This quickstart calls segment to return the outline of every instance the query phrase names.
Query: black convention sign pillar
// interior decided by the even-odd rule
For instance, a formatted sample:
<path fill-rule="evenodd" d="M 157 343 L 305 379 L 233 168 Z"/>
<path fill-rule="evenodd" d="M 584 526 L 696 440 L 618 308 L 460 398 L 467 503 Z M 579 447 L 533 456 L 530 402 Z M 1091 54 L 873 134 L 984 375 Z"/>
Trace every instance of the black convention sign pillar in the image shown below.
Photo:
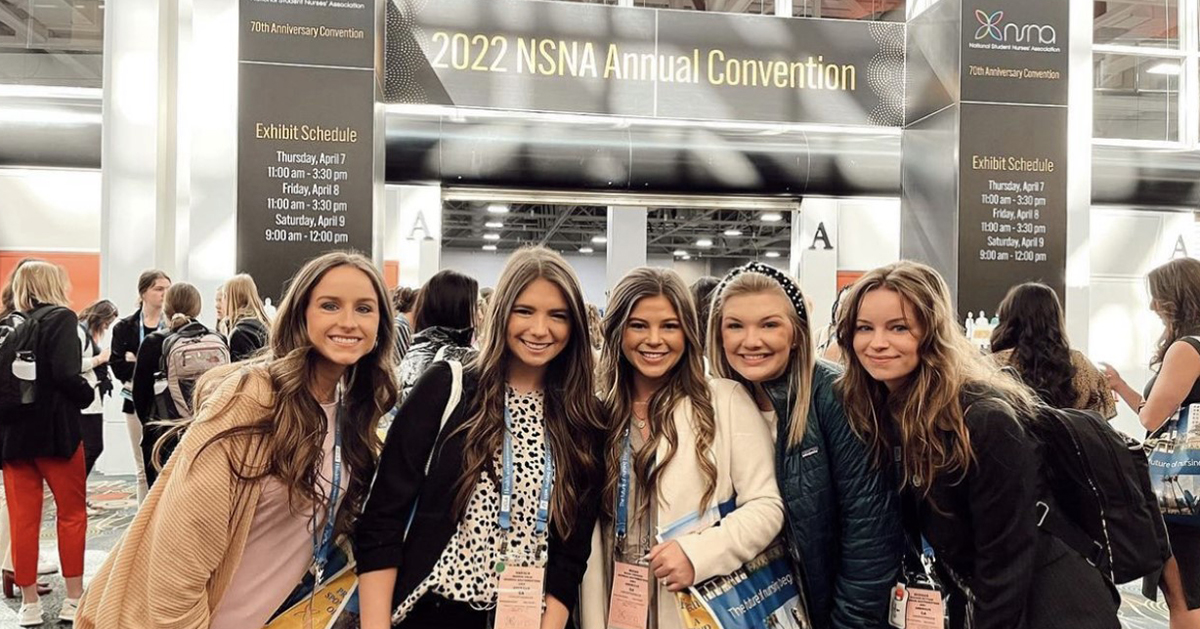
<path fill-rule="evenodd" d="M 1010 286 L 1026 281 L 1043 281 L 1064 296 L 1067 250 L 1068 127 L 1067 123 L 1069 2 L 1040 0 L 941 0 L 910 22 L 907 35 L 908 103 L 902 146 L 902 256 L 931 264 L 944 275 L 956 296 L 959 313 L 986 311 L 990 317 Z"/>
<path fill-rule="evenodd" d="M 380 196 L 382 165 L 376 127 L 376 106 L 379 87 L 383 0 L 240 0 L 237 253 L 238 270 L 253 275 L 263 296 L 281 297 L 286 282 L 307 260 L 329 250 L 355 250 L 372 257 L 374 250 L 375 199 Z"/>

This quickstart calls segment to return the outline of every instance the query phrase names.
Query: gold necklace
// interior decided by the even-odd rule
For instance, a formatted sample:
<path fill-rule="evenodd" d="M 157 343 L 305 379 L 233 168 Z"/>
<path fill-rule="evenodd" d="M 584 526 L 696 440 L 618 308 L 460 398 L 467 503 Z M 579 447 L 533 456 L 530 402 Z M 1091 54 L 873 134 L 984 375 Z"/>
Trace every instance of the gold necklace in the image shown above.
<path fill-rule="evenodd" d="M 636 410 L 638 406 L 644 407 L 648 407 L 649 402 L 635 402 L 633 403 L 634 409 L 633 413 L 634 417 L 634 425 L 640 430 L 645 430 L 647 423 L 645 419 L 639 417 Z"/>

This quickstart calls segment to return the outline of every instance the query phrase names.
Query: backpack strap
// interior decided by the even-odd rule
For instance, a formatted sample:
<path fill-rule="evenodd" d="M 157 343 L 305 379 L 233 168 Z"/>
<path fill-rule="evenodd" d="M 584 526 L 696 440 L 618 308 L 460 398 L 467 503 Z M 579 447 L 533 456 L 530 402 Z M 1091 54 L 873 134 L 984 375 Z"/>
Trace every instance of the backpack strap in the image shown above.
<path fill-rule="evenodd" d="M 437 444 L 448 420 L 460 403 L 463 391 L 463 368 L 461 363 L 456 360 L 446 361 L 452 371 L 452 379 L 450 393 L 445 407 L 444 407 L 434 445 L 429 454 L 424 470 L 425 476 L 428 476 L 434 455 L 437 450 Z M 416 514 L 419 503 L 419 497 L 414 502 L 407 521 L 404 532 L 404 538 L 407 538 L 408 533 Z"/>
<path fill-rule="evenodd" d="M 433 357 L 432 362 L 436 362 L 444 360 L 445 358 L 446 351 L 449 345 L 442 345 L 437 351 Z M 459 367 L 461 377 L 461 364 Z M 451 362 L 457 362 L 456 360 Z"/>

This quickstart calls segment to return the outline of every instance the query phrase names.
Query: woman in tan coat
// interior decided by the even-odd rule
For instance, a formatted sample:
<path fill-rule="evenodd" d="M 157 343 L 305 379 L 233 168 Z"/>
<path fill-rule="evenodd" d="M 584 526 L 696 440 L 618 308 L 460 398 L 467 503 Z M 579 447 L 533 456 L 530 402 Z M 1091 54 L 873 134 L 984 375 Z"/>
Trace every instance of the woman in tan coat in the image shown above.
<path fill-rule="evenodd" d="M 603 629 L 610 620 L 607 616 L 615 573 L 644 575 L 647 581 L 649 607 L 634 614 L 648 618 L 647 626 L 662 629 L 682 627 L 676 593 L 716 576 L 729 574 L 764 550 L 779 534 L 783 521 L 783 507 L 774 478 L 772 438 L 747 390 L 731 380 L 705 380 L 699 330 L 694 306 L 686 285 L 674 271 L 641 267 L 631 272 L 614 288 L 603 327 L 605 339 L 601 363 L 600 391 L 610 416 L 602 522 L 593 541 L 593 551 L 583 585 L 583 629 Z"/>
<path fill-rule="evenodd" d="M 198 387 L 198 410 L 183 439 L 121 541 L 102 566 L 84 596 L 76 622 L 80 628 L 117 629 L 163 628 L 184 629 L 242 629 L 264 626 L 310 570 L 321 576 L 337 535 L 348 531 L 366 498 L 380 445 L 375 430 L 380 416 L 394 404 L 396 391 L 391 375 L 395 349 L 391 308 L 380 272 L 363 256 L 334 252 L 312 260 L 298 273 L 280 307 L 271 339 L 269 357 L 208 373 Z"/>

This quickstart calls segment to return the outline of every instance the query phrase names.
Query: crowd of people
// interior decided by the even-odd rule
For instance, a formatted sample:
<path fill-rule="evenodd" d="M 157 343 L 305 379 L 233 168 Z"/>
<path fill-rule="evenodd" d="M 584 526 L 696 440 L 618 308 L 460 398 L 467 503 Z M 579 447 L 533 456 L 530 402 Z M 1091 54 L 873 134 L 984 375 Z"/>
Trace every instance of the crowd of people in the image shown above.
<path fill-rule="evenodd" d="M 1151 308 L 1165 324 L 1144 395 L 1070 346 L 1058 295 L 1042 283 L 1016 285 L 1000 305 L 989 354 L 967 340 L 945 281 L 930 267 L 906 260 L 870 271 L 839 294 L 830 328 L 815 331 L 801 285 L 776 267 L 753 262 L 690 286 L 672 269 L 638 267 L 618 282 L 602 307 L 588 305 L 572 267 L 548 248 L 528 247 L 511 254 L 494 290 L 452 269 L 439 272 L 422 287 L 388 290 L 378 268 L 359 254 L 331 252 L 310 261 L 294 277 L 274 316 L 268 316 L 251 277 L 239 275 L 220 287 L 214 326 L 200 322 L 201 296 L 194 286 L 148 270 L 138 281 L 138 309 L 122 319 L 107 299 L 72 313 L 65 271 L 44 261 L 23 260 L 4 287 L 0 341 L 36 355 L 36 396 L 16 415 L 0 413 L 0 446 L 11 551 L 4 549 L 5 587 L 21 589 L 20 625 L 41 625 L 38 544 L 44 481 L 56 500 L 59 559 L 68 592 L 58 617 L 86 628 L 190 627 L 261 628 L 286 609 L 324 606 L 312 593 L 343 562 L 357 571 L 356 599 L 337 609 L 364 627 L 685 628 L 698 608 L 696 586 L 782 560 L 796 601 L 761 626 L 866 629 L 903 628 L 919 596 L 937 626 L 953 629 L 1117 629 L 1118 592 L 1106 574 L 1041 525 L 1043 456 L 1031 426 L 1041 406 L 1092 410 L 1107 420 L 1116 414 L 1114 394 L 1135 410 L 1147 431 L 1155 431 L 1182 405 L 1200 401 L 1200 260 L 1176 259 L 1149 274 Z M 101 451 L 103 399 L 119 389 L 137 461 L 140 511 L 85 590 L 86 479 Z M 1172 629 L 1200 629 L 1200 530 L 1167 524 L 1172 557 L 1146 581 L 1164 592 Z"/>

